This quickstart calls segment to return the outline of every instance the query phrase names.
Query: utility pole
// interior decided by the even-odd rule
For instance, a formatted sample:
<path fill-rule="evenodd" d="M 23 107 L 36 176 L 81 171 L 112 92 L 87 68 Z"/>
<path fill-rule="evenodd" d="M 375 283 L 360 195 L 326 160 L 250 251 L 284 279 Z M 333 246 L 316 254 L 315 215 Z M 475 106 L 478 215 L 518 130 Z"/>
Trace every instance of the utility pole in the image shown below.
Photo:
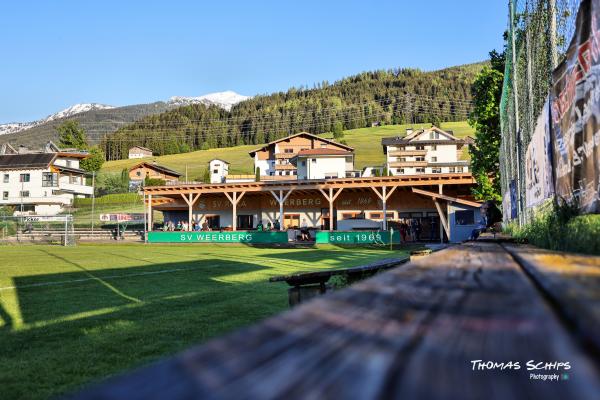
<path fill-rule="evenodd" d="M 94 233 L 94 229 L 95 201 L 95 171 L 92 171 L 92 202 L 91 221 L 91 226 L 92 236 Z"/>

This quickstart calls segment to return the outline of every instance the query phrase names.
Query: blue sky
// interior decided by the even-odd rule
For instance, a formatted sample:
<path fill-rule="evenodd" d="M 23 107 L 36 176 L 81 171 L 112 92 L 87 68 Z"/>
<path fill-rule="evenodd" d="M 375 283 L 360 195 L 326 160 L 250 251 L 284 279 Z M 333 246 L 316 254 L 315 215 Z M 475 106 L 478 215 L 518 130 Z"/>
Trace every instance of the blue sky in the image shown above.
<path fill-rule="evenodd" d="M 0 6 L 0 123 L 38 119 L 76 103 L 96 102 L 118 106 L 164 100 L 174 95 L 195 96 L 217 91 L 232 90 L 245 95 L 262 94 L 326 80 L 330 82 L 361 71 L 397 67 L 416 67 L 427 70 L 484 60 L 491 49 L 501 47 L 507 12 L 506 0 L 355 1 L 311 1 L 166 1 L 2 1 Z"/>

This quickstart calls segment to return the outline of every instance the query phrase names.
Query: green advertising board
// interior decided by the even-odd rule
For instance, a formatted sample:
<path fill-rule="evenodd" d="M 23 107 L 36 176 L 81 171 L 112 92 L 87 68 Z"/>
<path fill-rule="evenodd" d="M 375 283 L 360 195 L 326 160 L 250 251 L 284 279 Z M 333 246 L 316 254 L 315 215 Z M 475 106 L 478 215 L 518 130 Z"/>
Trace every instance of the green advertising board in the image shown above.
<path fill-rule="evenodd" d="M 240 231 L 219 232 L 213 231 L 203 232 L 178 232 L 148 232 L 148 242 L 151 243 L 288 243 L 288 238 L 287 232 L 278 232 Z"/>
<path fill-rule="evenodd" d="M 316 233 L 316 243 L 345 244 L 390 244 L 390 231 L 335 231 L 331 232 L 327 231 L 320 231 Z M 399 232 L 393 231 L 392 239 L 394 243 L 400 243 L 400 237 Z"/>

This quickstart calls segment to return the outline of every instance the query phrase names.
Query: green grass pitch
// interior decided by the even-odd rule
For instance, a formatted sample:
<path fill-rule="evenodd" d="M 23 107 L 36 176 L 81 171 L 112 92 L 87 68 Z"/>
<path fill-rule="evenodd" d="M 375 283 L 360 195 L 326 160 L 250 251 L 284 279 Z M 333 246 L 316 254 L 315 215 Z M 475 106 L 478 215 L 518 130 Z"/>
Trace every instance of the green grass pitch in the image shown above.
<path fill-rule="evenodd" d="M 332 246 L 270 249 L 236 245 L 188 245 L 98 244 L 73 247 L 45 246 L 0 246 L 0 390 L 2 399 L 42 399 L 76 390 L 82 386 L 180 351 L 192 345 L 252 323 L 287 309 L 287 285 L 283 283 L 268 283 L 268 277 L 296 272 L 361 265 L 382 258 L 403 256 L 408 251 L 379 248 L 344 249 Z"/>

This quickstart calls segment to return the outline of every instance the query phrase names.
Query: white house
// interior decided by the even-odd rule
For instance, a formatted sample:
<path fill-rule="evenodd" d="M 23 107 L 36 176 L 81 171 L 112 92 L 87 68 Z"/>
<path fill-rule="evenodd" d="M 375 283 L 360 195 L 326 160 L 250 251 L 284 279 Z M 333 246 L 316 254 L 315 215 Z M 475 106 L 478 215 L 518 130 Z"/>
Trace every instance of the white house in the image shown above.
<path fill-rule="evenodd" d="M 64 207 L 72 204 L 74 198 L 92 196 L 93 187 L 86 185 L 85 176 L 85 171 L 81 170 L 79 164 L 80 160 L 89 156 L 84 152 L 58 152 L 44 153 L 33 153 L 0 155 L 0 206 L 15 206 L 15 214 L 54 215 L 58 214 Z"/>
<path fill-rule="evenodd" d="M 291 159 L 291 163 L 297 167 L 297 179 L 301 180 L 310 179 L 326 179 L 345 178 L 354 171 L 354 154 L 350 151 L 331 148 L 317 148 L 313 149 L 300 150 L 295 157 Z"/>
<path fill-rule="evenodd" d="M 229 170 L 229 163 L 224 160 L 215 158 L 209 161 L 210 183 L 224 183 L 228 174 Z"/>
<path fill-rule="evenodd" d="M 129 149 L 128 159 L 136 159 L 150 157 L 154 156 L 152 150 L 141 146 L 134 146 Z"/>
<path fill-rule="evenodd" d="M 464 147 L 473 143 L 472 138 L 460 139 L 455 137 L 451 131 L 445 131 L 435 127 L 414 131 L 407 128 L 407 135 L 403 137 L 397 136 L 382 139 L 383 150 L 386 155 L 386 164 L 391 175 L 403 175 L 469 172 L 469 161 L 460 159 Z"/>

